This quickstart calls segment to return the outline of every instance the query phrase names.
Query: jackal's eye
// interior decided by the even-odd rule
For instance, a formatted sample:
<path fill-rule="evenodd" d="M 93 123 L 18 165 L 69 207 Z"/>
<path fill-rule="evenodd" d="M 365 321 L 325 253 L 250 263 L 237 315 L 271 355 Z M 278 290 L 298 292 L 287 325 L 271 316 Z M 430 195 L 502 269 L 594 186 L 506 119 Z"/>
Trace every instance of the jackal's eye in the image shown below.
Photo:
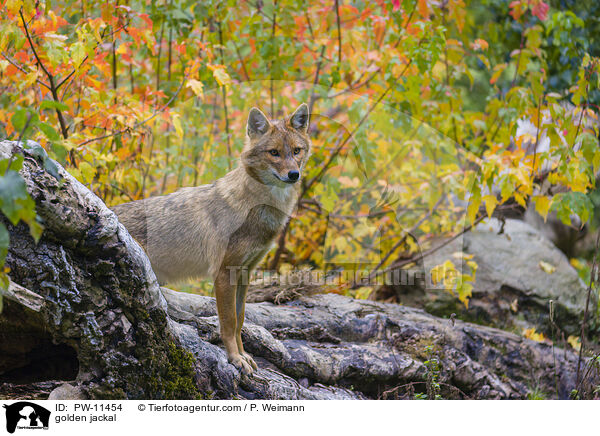
<path fill-rule="evenodd" d="M 275 149 L 272 149 L 268 151 L 272 156 L 279 156 L 279 151 Z"/>
<path fill-rule="evenodd" d="M 293 150 L 293 154 L 296 155 L 300 154 L 300 153 L 302 150 L 302 148 L 298 148 L 300 147 L 296 148 Z"/>

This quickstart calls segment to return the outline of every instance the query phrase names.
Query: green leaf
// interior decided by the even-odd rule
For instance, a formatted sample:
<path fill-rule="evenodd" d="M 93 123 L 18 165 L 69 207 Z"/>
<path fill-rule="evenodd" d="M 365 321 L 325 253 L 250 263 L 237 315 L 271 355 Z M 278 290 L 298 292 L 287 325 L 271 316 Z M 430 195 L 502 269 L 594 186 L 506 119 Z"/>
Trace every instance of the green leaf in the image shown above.
<path fill-rule="evenodd" d="M 26 115 L 27 113 L 25 109 L 17 109 L 11 118 L 11 122 L 16 131 L 21 131 L 23 128 L 25 124 L 26 120 Z"/>
<path fill-rule="evenodd" d="M 48 124 L 43 122 L 39 122 L 38 125 L 39 128 L 50 141 L 56 141 L 60 140 L 60 136 L 56 130 L 51 126 Z"/>
<path fill-rule="evenodd" d="M 12 160 L 6 159 L 0 160 L 0 175 L 5 174 L 7 171 L 8 164 L 10 163 L 10 170 L 17 172 L 22 168 L 24 157 L 20 154 L 13 154 Z"/>
<path fill-rule="evenodd" d="M 96 171 L 89 163 L 85 162 L 81 162 L 79 166 L 79 169 L 85 182 L 88 183 L 92 182 L 93 179 L 96 173 Z"/>
<path fill-rule="evenodd" d="M 581 220 L 582 224 L 584 224 L 588 221 L 593 210 L 593 205 L 588 196 L 580 192 L 569 192 L 557 194 L 554 198 L 551 209 L 557 212 L 557 217 L 566 225 L 571 225 L 571 215 L 576 214 Z"/>
<path fill-rule="evenodd" d="M 68 110 L 68 106 L 64 103 L 50 100 L 45 100 L 41 103 L 40 108 L 40 110 L 49 109 L 57 109 L 62 111 L 66 111 Z"/>
<path fill-rule="evenodd" d="M 43 147 L 36 143 L 30 147 L 29 146 L 30 153 L 43 163 L 44 167 L 55 179 L 60 180 L 62 178 L 59 173 L 56 165 L 53 160 L 51 160 Z"/>
<path fill-rule="evenodd" d="M 30 129 L 39 122 L 39 116 L 35 113 L 29 110 L 25 109 L 17 109 L 11 118 L 11 122 L 16 132 L 20 135 L 24 136 L 27 132 L 24 131 L 26 124 L 29 130 Z M 28 118 L 30 118 L 28 123 Z"/>
<path fill-rule="evenodd" d="M 25 183 L 17 171 L 9 170 L 5 175 L 0 177 L 0 210 L 13 225 L 17 225 L 22 220 L 28 224 L 31 236 L 37 241 L 41 236 L 43 228 L 36 220 L 37 217 L 35 209 L 35 203 L 28 194 Z"/>
<path fill-rule="evenodd" d="M 17 172 L 10 170 L 4 176 L 0 177 L 0 209 L 13 225 L 17 224 L 21 218 L 21 208 L 19 207 L 18 200 L 23 200 L 28 198 L 25 182 Z"/>

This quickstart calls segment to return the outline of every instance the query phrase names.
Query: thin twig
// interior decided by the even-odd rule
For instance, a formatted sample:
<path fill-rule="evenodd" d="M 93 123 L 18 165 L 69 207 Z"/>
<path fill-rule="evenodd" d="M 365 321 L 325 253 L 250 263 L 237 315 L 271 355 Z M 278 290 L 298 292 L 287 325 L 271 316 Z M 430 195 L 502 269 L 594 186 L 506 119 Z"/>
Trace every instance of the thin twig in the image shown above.
<path fill-rule="evenodd" d="M 486 218 L 486 215 L 482 215 L 474 221 L 474 223 L 468 226 L 461 231 L 439 245 L 419 255 L 406 259 L 400 260 L 394 263 L 389 267 L 379 272 L 377 275 L 387 273 L 395 269 L 398 269 L 405 265 L 419 261 L 432 254 L 438 251 L 452 242 L 462 235 L 469 231 L 481 221 Z"/>
<path fill-rule="evenodd" d="M 23 25 L 26 36 L 35 58 L 37 63 L 44 72 L 48 78 L 50 87 L 50 91 L 53 97 L 54 101 L 60 102 L 57 92 L 57 88 L 54 82 L 54 77 L 46 68 L 38 55 L 34 45 L 31 37 L 21 9 L 19 12 Z M 68 139 L 68 132 L 65 120 L 60 110 L 57 106 L 54 111 L 56 111 L 62 134 L 64 139 Z"/>
<path fill-rule="evenodd" d="M 232 39 L 232 40 L 238 59 L 240 62 L 242 69 L 243 72 L 247 81 L 249 81 L 251 80 L 247 71 L 246 68 L 245 64 L 242 58 L 237 45 L 234 39 Z"/>
<path fill-rule="evenodd" d="M 446 43 L 444 46 L 444 61 L 446 73 L 445 81 L 446 83 L 446 92 L 450 93 L 450 71 L 448 60 L 448 46 Z M 454 110 L 453 105 L 452 98 L 453 97 L 449 96 L 448 101 L 449 102 L 450 116 L 452 120 L 454 139 L 455 144 L 459 144 L 457 133 L 457 128 L 456 121 L 454 115 Z M 443 25 L 446 26 L 446 8 L 443 8 Z"/>
<path fill-rule="evenodd" d="M 223 107 L 225 123 L 226 143 L 228 158 L 228 168 L 231 172 L 232 166 L 232 158 L 230 138 L 230 132 L 228 116 L 227 97 L 226 89 L 225 85 L 221 85 L 222 96 L 223 102 Z M 218 33 L 219 37 L 220 49 L 221 63 L 224 64 L 223 47 L 223 40 L 221 22 L 218 22 Z"/>
<path fill-rule="evenodd" d="M 532 166 L 531 170 L 530 177 L 532 184 L 534 179 L 535 167 L 537 158 L 537 154 L 540 132 L 540 125 L 541 111 L 541 107 L 544 96 L 543 94 L 538 102 L 537 121 L 537 125 L 536 138 L 534 146 L 534 150 Z"/>
<path fill-rule="evenodd" d="M 325 50 L 325 45 L 322 45 L 318 63 L 317 62 L 317 67 L 314 80 L 310 98 L 309 101 L 309 112 L 312 116 L 314 104 L 316 99 L 315 88 L 318 83 L 322 64 L 323 57 Z"/>
<path fill-rule="evenodd" d="M 304 14 L 306 19 L 309 31 L 312 39 L 314 39 L 314 34 L 310 18 L 308 15 L 308 10 L 305 10 Z"/>
<path fill-rule="evenodd" d="M 339 5 L 339 0 L 335 0 L 335 4 L 336 20 L 337 26 L 338 48 L 338 65 L 341 64 L 342 58 L 342 38 L 340 22 Z"/>
<path fill-rule="evenodd" d="M 444 197 L 440 197 L 434 206 L 415 224 L 411 228 L 405 232 L 404 236 L 390 249 L 379 263 L 379 264 L 374 267 L 369 274 L 368 279 L 369 282 L 376 276 L 378 271 L 398 248 L 406 241 L 409 236 L 412 237 L 412 234 L 422 225 L 425 220 L 430 218 L 434 210 L 436 210 L 444 199 Z M 352 290 L 360 286 L 357 284 L 358 283 L 354 283 L 351 287 Z"/>
<path fill-rule="evenodd" d="M 571 148 L 573 151 L 575 146 L 577 137 L 578 137 L 582 122 L 584 111 L 582 107 L 581 111 L 576 131 Z M 589 83 L 587 83 L 586 86 L 586 96 L 590 95 L 589 94 Z"/>
<path fill-rule="evenodd" d="M 24 74 L 28 74 L 30 73 L 20 66 L 15 62 L 6 54 L 2 51 L 0 54 L 12 65 L 20 71 L 24 73 Z M 44 82 L 39 79 L 36 79 L 36 82 L 42 86 L 43 86 L 49 90 L 50 90 L 50 86 Z"/>
<path fill-rule="evenodd" d="M 576 379 L 578 388 L 582 381 L 580 378 L 580 367 L 582 359 L 583 351 L 585 347 L 585 329 L 587 321 L 591 296 L 594 286 L 597 274 L 598 265 L 597 263 L 598 251 L 600 247 L 600 231 L 598 231 L 595 248 L 590 277 L 590 282 L 587 288 L 587 293 L 586 302 L 580 336 L 581 344 L 578 357 Z"/>
<path fill-rule="evenodd" d="M 360 128 L 373 111 L 391 90 L 395 86 L 397 79 L 388 86 L 371 107 L 367 111 L 355 127 L 336 147 L 334 151 L 325 163 L 320 169 L 318 173 L 311 179 L 303 189 L 301 193 L 300 198 L 316 183 L 329 167 L 338 154 Z M 399 77 L 402 77 L 412 63 L 412 58 L 406 65 Z"/>
<path fill-rule="evenodd" d="M 270 65 L 270 105 L 271 117 L 275 117 L 274 109 L 274 105 L 273 76 L 273 66 L 274 60 L 271 60 Z M 272 47 L 275 43 L 275 37 L 277 14 L 277 0 L 274 0 L 273 17 L 272 22 L 271 43 Z"/>

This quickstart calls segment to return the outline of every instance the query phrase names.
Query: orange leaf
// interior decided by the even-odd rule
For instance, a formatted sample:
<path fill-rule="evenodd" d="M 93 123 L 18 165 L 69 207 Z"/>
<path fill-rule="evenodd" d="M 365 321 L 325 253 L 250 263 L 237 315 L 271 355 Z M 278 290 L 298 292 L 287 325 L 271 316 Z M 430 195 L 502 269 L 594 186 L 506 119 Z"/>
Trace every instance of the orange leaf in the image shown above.
<path fill-rule="evenodd" d="M 428 5 L 427 0 L 418 0 L 418 9 L 419 13 L 422 17 L 427 18 L 429 17 L 429 9 Z"/>
<path fill-rule="evenodd" d="M 544 21 L 547 17 L 547 16 L 549 9 L 549 5 L 545 3 L 546 2 L 539 0 L 532 8 L 532 14 L 537 17 L 540 21 Z"/>

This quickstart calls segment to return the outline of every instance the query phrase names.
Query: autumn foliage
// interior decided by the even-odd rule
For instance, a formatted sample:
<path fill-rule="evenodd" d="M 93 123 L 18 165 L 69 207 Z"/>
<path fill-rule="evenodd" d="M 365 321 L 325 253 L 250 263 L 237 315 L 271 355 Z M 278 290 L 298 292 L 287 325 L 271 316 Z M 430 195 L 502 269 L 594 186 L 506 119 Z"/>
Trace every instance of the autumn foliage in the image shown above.
<path fill-rule="evenodd" d="M 352 264 L 354 269 L 367 267 L 373 276 L 411 264 L 435 248 L 436 239 L 458 235 L 483 218 L 503 210 L 533 208 L 544 218 L 554 212 L 564 223 L 580 227 L 592 221 L 594 204 L 590 198 L 600 163 L 597 133 L 597 96 L 599 58 L 583 44 L 571 49 L 562 64 L 561 37 L 588 25 L 576 15 L 540 0 L 470 2 L 461 0 L 321 1 L 314 2 L 276 1 L 55 1 L 5 0 L 0 23 L 0 136 L 14 140 L 24 138 L 39 141 L 46 153 L 110 205 L 213 181 L 235 166 L 243 142 L 247 111 L 257 105 L 272 117 L 282 117 L 306 100 L 312 109 L 311 132 L 314 148 L 296 215 L 262 265 L 273 270 L 300 267 L 323 269 L 332 264 Z M 0 208 L 13 223 L 24 220 L 37 238 L 42 230 L 16 172 L 21 162 L 0 162 Z M 456 271 L 450 258 L 443 268 L 434 270 L 435 278 L 467 304 L 477 265 L 468 272 Z M 370 292 L 348 277 L 337 290 L 363 296 Z M 0 223 L 0 246 L 8 245 L 7 229 Z"/>

